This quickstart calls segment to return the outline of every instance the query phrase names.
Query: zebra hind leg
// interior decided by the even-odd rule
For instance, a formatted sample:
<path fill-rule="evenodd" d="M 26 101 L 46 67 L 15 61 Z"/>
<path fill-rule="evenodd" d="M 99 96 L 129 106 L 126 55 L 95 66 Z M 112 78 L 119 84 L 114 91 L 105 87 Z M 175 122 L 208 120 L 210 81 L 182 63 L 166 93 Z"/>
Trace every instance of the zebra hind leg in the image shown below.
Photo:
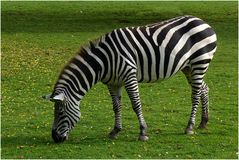
<path fill-rule="evenodd" d="M 122 129 L 121 114 L 121 94 L 122 92 L 121 87 L 114 87 L 108 86 L 109 91 L 112 98 L 113 108 L 113 110 L 115 114 L 115 123 L 114 127 L 110 133 L 109 134 L 109 138 L 114 139 L 116 138 L 118 134 L 121 130 Z"/>
<path fill-rule="evenodd" d="M 194 134 L 193 127 L 194 129 L 196 115 L 198 104 L 199 106 L 200 96 L 200 90 L 196 90 L 192 89 L 192 109 L 191 114 L 189 119 L 188 124 L 185 130 L 185 134 L 191 135 Z"/>
<path fill-rule="evenodd" d="M 198 128 L 203 129 L 207 128 L 206 127 L 206 125 L 208 121 L 209 105 L 209 97 L 208 95 L 209 89 L 206 83 L 205 84 L 204 80 L 201 88 L 201 101 L 202 107 L 201 122 Z"/>
<path fill-rule="evenodd" d="M 192 68 L 188 67 L 187 67 L 182 70 L 182 71 L 184 74 L 189 84 L 192 88 L 192 96 L 191 94 L 192 102 L 192 109 L 191 114 L 189 119 L 188 124 L 185 130 L 185 134 L 194 134 L 193 128 L 195 123 L 195 119 L 197 108 L 199 104 L 200 96 L 200 88 L 199 90 L 196 86 L 195 88 L 195 84 L 198 84 L 198 80 L 201 80 L 197 78 L 194 77 L 197 75 L 192 73 Z"/>
<path fill-rule="evenodd" d="M 208 118 L 208 88 L 204 81 L 203 82 L 203 78 L 208 68 L 209 63 L 204 64 L 200 64 L 196 63 L 198 64 L 193 64 L 191 68 L 188 67 L 183 70 L 183 72 L 192 88 L 192 109 L 191 114 L 189 119 L 188 124 L 185 130 L 185 133 L 188 134 L 194 134 L 193 129 L 193 128 L 195 124 L 195 120 L 197 108 L 200 102 L 200 98 L 201 99 L 202 105 L 202 120 L 200 126 L 202 128 L 204 128 L 206 125 Z"/>

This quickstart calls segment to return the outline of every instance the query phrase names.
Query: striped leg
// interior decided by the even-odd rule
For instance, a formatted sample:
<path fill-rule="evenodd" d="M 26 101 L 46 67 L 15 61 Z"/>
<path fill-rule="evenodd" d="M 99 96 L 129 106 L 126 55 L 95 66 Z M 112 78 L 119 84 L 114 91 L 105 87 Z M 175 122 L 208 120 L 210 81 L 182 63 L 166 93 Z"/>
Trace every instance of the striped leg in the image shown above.
<path fill-rule="evenodd" d="M 109 138 L 114 139 L 115 139 L 119 131 L 121 131 L 122 127 L 121 116 L 121 100 L 122 88 L 120 87 L 114 87 L 108 86 L 109 91 L 112 98 L 113 108 L 113 110 L 115 114 L 115 124 L 113 129 L 109 134 Z"/>
<path fill-rule="evenodd" d="M 201 101 L 203 102 L 202 113 L 202 121 L 200 126 L 204 127 L 204 125 L 206 125 L 208 114 L 208 102 L 208 93 L 206 85 L 204 81 L 203 80 L 204 75 L 208 67 L 208 64 L 204 64 L 203 67 L 196 65 L 198 66 L 193 66 L 192 69 L 188 67 L 183 70 L 183 72 L 192 88 L 192 109 L 189 121 L 185 131 L 186 134 L 193 134 L 193 128 L 195 124 L 195 120 L 197 108 L 200 102 L 200 98 L 202 98 Z"/>
<path fill-rule="evenodd" d="M 197 90 L 193 88 L 192 91 L 192 109 L 191 114 L 189 119 L 188 124 L 185 130 L 185 133 L 188 134 L 194 134 L 193 129 L 193 128 L 195 124 L 195 120 L 197 108 L 199 104 L 200 98 L 200 90 Z"/>
<path fill-rule="evenodd" d="M 138 84 L 137 80 L 136 75 L 133 75 L 129 77 L 128 78 L 125 82 L 125 86 L 130 99 L 132 104 L 133 109 L 137 116 L 139 123 L 140 127 L 140 131 L 139 140 L 144 141 L 148 140 L 148 137 L 146 135 L 147 126 L 143 116 L 141 104 L 139 94 Z"/>
<path fill-rule="evenodd" d="M 209 105 L 209 97 L 208 95 L 209 89 L 206 83 L 205 84 L 204 80 L 201 88 L 201 97 L 202 109 L 201 122 L 199 126 L 199 128 L 203 129 L 206 128 L 206 125 L 208 121 Z"/>

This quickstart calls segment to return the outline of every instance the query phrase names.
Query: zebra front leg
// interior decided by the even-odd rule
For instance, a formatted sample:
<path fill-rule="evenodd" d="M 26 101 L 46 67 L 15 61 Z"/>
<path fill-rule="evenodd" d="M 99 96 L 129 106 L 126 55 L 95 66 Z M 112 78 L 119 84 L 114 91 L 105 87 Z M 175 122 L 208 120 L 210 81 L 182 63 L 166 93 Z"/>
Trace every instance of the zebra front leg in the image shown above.
<path fill-rule="evenodd" d="M 201 88 L 201 97 L 202 109 L 201 122 L 198 128 L 203 129 L 207 128 L 206 127 L 206 125 L 208 121 L 209 105 L 209 97 L 208 95 L 209 89 L 206 83 L 204 81 L 203 84 Z"/>
<path fill-rule="evenodd" d="M 143 116 L 141 104 L 139 95 L 138 84 L 136 77 L 137 76 L 133 76 L 131 77 L 130 77 L 126 80 L 125 85 L 126 89 L 132 104 L 133 109 L 137 116 L 139 123 L 140 127 L 140 131 L 139 140 L 144 141 L 148 140 L 149 139 L 146 135 L 147 126 Z"/>
<path fill-rule="evenodd" d="M 122 128 L 121 117 L 121 94 L 122 92 L 121 87 L 114 87 L 108 86 L 109 91 L 112 98 L 113 108 L 113 110 L 115 114 L 115 124 L 113 129 L 109 134 L 109 138 L 114 139 L 118 136 L 117 135 Z"/>

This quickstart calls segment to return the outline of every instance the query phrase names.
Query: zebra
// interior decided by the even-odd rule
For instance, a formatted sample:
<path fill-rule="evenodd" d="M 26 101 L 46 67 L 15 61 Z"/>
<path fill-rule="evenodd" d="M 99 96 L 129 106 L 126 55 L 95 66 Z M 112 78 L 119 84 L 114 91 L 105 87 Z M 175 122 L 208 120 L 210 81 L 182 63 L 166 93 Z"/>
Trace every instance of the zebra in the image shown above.
<path fill-rule="evenodd" d="M 52 128 L 52 137 L 55 142 L 62 142 L 68 138 L 69 133 L 80 119 L 80 102 L 84 96 L 97 82 L 101 82 L 106 85 L 112 98 L 113 109 L 115 116 L 115 123 L 113 128 L 109 134 L 109 138 L 115 139 L 122 128 L 121 115 L 122 106 L 121 102 L 122 88 L 125 88 L 132 104 L 132 107 L 138 118 L 140 131 L 139 136 L 139 140 L 144 141 L 148 140 L 147 127 L 142 111 L 142 106 L 140 100 L 138 83 L 151 83 L 168 79 L 180 71 L 182 71 L 191 87 L 192 108 L 188 123 L 184 134 L 194 134 L 195 117 L 198 105 L 202 103 L 201 121 L 199 128 L 205 128 L 208 121 L 209 103 L 209 88 L 203 79 L 215 52 L 217 47 L 216 44 L 217 39 L 214 31 L 209 25 L 199 18 L 189 15 L 185 15 L 160 22 L 143 26 L 122 28 L 116 29 L 82 46 L 75 56 L 67 63 L 61 72 L 52 93 L 43 97 L 55 102 L 54 116 L 54 120 Z"/>

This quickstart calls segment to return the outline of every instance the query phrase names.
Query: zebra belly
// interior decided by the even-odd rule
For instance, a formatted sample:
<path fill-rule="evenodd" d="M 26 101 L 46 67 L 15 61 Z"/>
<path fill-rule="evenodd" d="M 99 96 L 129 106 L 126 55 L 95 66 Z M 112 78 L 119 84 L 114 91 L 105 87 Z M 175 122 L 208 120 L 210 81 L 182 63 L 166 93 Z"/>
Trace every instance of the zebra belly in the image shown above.
<path fill-rule="evenodd" d="M 172 73 L 167 76 L 163 76 L 165 75 L 159 72 L 163 71 L 159 69 L 161 68 L 158 68 L 159 73 L 154 72 L 154 73 L 149 74 L 149 72 L 143 73 L 145 72 L 143 72 L 139 69 L 138 68 L 137 74 L 137 78 L 138 82 L 143 83 L 151 83 L 160 82 L 164 80 L 166 80 L 174 76 L 175 75 L 184 68 L 190 65 L 188 60 L 186 60 L 184 64 L 179 67 L 179 70 L 174 70 L 176 71 Z M 155 65 L 151 64 L 154 66 L 157 66 Z"/>
<path fill-rule="evenodd" d="M 152 83 L 159 82 L 165 80 L 162 78 L 157 78 L 156 76 L 154 77 L 149 78 L 151 79 L 147 78 L 141 79 L 141 75 L 140 77 L 138 73 L 137 75 L 137 79 L 139 83 Z"/>

